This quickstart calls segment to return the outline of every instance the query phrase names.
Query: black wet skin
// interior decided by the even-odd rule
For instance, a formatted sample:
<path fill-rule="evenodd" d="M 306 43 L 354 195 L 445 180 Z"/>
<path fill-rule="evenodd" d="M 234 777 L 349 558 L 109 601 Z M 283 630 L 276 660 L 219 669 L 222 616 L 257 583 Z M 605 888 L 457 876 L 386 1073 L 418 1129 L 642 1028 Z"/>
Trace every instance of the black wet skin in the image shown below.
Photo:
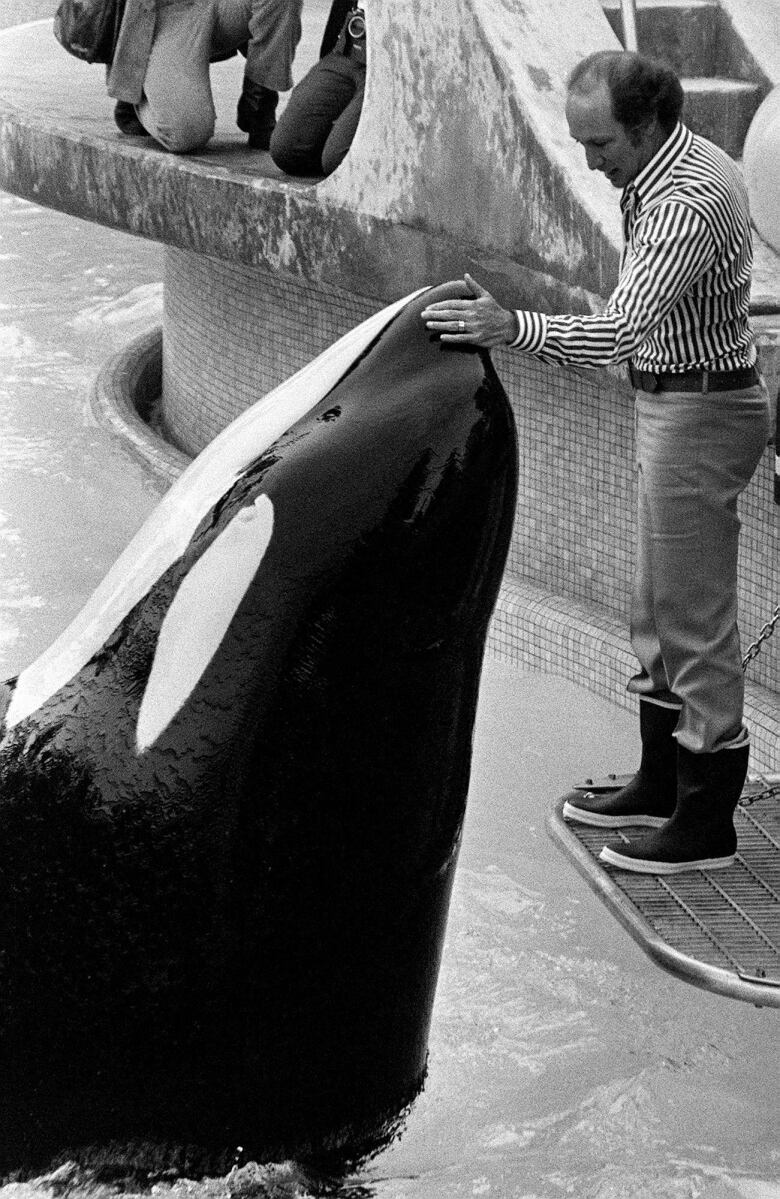
<path fill-rule="evenodd" d="M 334 389 L 257 460 L 203 520 L 185 552 L 123 620 L 102 650 L 47 702 L 5 734 L 0 749 L 0 1154 L 3 1169 L 36 1169 L 64 1152 L 88 1158 L 110 1142 L 148 1142 L 170 1166 L 194 1172 L 230 1166 L 236 1145 L 257 1160 L 338 1152 L 353 1156 L 380 1142 L 425 1080 L 428 1030 L 469 781 L 472 733 L 485 637 L 503 571 L 514 513 L 517 465 L 514 424 L 506 396 L 486 354 L 448 350 L 428 334 L 418 316 L 425 305 L 463 291 L 449 283 L 410 302 Z M 161 624 L 183 578 L 236 513 L 263 493 L 274 505 L 274 537 L 221 645 L 189 699 L 148 750 L 137 756 L 134 731 Z"/>

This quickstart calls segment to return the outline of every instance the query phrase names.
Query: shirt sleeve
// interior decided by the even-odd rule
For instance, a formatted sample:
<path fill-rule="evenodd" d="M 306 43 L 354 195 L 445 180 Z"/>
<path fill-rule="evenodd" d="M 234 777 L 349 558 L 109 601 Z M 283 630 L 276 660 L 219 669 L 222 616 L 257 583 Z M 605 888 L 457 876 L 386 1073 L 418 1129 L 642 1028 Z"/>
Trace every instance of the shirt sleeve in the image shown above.
<path fill-rule="evenodd" d="M 620 363 L 628 359 L 673 309 L 682 296 L 716 260 L 717 246 L 708 224 L 691 205 L 676 200 L 658 204 L 638 221 L 626 256 L 618 285 L 601 314 L 590 316 L 564 315 L 548 316 L 537 312 L 517 311 L 519 333 L 512 346 L 546 360 L 594 367 Z"/>

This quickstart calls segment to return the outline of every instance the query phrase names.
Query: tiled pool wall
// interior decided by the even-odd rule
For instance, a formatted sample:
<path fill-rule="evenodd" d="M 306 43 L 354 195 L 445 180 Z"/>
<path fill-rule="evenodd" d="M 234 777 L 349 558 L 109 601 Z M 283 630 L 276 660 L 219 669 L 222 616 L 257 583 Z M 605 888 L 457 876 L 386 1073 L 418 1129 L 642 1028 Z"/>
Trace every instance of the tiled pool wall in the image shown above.
<path fill-rule="evenodd" d="M 490 650 L 524 665 L 563 674 L 621 703 L 634 704 L 622 691 L 634 667 L 627 632 L 635 521 L 635 473 L 633 459 L 633 396 L 619 372 L 585 371 L 549 366 L 520 353 L 498 351 L 493 359 L 515 410 L 520 457 L 520 478 L 516 522 L 503 590 L 492 627 Z M 168 436 L 183 450 L 196 454 L 226 423 L 381 306 L 381 302 L 282 274 L 272 274 L 169 248 L 166 252 L 163 379 L 163 419 Z M 769 448 L 741 503 L 740 618 L 744 649 L 768 619 L 780 593 L 779 510 L 773 500 L 773 451 Z M 749 667 L 748 682 L 753 694 L 754 740 L 763 769 L 780 769 L 776 757 L 780 631 Z M 768 725 L 762 732 L 761 711 L 767 709 Z"/>

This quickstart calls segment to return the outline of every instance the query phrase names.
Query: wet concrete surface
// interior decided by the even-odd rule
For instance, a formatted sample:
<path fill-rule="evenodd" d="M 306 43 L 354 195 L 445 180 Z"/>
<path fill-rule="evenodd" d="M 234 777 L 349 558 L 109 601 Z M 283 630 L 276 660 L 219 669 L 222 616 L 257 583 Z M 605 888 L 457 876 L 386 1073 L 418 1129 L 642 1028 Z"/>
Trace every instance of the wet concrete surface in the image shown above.
<path fill-rule="evenodd" d="M 485 1195 L 508 1199 L 780 1199 L 780 1065 L 777 1014 L 708 995 L 658 971 L 616 924 L 551 843 L 543 827 L 548 806 L 581 774 L 633 768 L 636 751 L 633 717 L 570 683 L 488 658 L 483 675 L 470 800 L 433 1020 L 427 1084 L 395 1142 L 349 1177 L 332 1187 L 293 1164 L 247 1165 L 213 1181 L 162 1180 L 153 1187 L 158 1199 L 214 1199 L 241 1195 L 303 1197 L 326 1193 L 361 1199 L 436 1199 Z M 97 426 L 88 407 L 90 381 L 109 353 L 160 319 L 160 248 L 0 194 L 0 668 L 6 678 L 40 652 L 75 613 L 157 500 L 160 490 Z M 50 1179 L 0 1186 L 0 1199 L 87 1193 L 89 1181 L 67 1170 Z"/>
<path fill-rule="evenodd" d="M 267 152 L 249 150 L 246 135 L 235 125 L 235 111 L 242 84 L 245 61 L 241 54 L 212 65 L 210 74 L 217 119 L 214 137 L 201 152 L 172 157 L 151 138 L 129 137 L 119 132 L 113 121 L 114 100 L 106 94 L 105 69 L 101 64 L 88 64 L 68 54 L 50 33 L 50 21 L 44 14 L 45 3 L 40 0 L 37 8 L 32 4 L 27 18 L 21 18 L 18 9 L 10 9 L 6 22 L 0 5 L 0 51 L 3 78 L 0 98 L 47 121 L 53 127 L 67 128 L 83 137 L 106 137 L 120 146 L 140 147 L 152 154 L 164 156 L 165 161 L 182 167 L 195 162 L 224 173 L 235 171 L 246 177 L 283 177 Z M 295 58 L 294 79 L 299 79 L 316 59 L 329 5 L 325 0 L 313 0 L 307 5 L 302 36 Z M 283 112 L 289 93 L 281 93 L 278 113 Z"/>

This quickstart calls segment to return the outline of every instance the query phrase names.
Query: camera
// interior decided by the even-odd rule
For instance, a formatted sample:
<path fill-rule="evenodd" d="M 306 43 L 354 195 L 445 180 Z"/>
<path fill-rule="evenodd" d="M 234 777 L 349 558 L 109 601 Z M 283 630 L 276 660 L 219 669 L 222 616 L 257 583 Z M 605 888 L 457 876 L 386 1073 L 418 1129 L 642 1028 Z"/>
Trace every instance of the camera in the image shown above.
<path fill-rule="evenodd" d="M 346 28 L 349 36 L 354 42 L 365 38 L 366 27 L 365 22 L 365 15 L 362 9 L 356 7 L 349 15 Z"/>

